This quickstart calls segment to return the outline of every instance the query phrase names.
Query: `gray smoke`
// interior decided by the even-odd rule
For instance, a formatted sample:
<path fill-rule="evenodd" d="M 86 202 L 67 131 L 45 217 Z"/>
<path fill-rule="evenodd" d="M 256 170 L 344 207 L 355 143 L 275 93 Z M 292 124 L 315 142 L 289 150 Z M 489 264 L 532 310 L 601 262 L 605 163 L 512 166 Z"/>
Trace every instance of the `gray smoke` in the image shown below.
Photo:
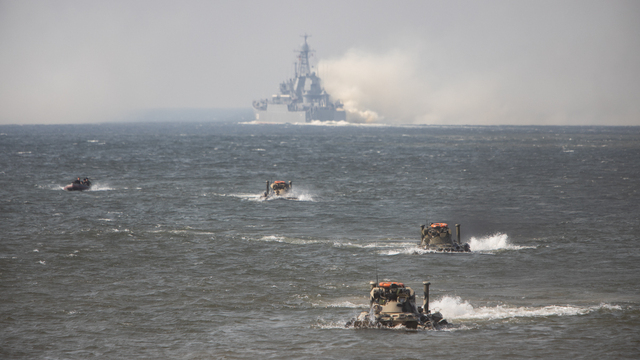
<path fill-rule="evenodd" d="M 530 4 L 516 5 L 522 13 L 514 12 L 513 5 L 495 8 L 478 13 L 465 26 L 437 36 L 417 36 L 413 34 L 397 38 L 397 45 L 384 50 L 364 47 L 353 48 L 341 56 L 323 59 L 319 64 L 327 91 L 344 102 L 350 121 L 359 122 L 433 124 L 598 125 L 640 125 L 640 20 L 640 6 L 631 2 L 617 2 L 611 8 L 597 3 L 561 3 L 559 9 L 552 2 L 548 12 Z"/>

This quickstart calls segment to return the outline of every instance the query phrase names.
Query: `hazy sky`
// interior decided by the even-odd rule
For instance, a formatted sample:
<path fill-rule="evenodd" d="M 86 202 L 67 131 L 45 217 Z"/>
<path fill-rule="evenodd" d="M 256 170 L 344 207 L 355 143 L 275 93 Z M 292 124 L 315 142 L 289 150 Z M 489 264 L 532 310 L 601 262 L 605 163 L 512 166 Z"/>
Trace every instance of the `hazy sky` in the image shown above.
<path fill-rule="evenodd" d="M 134 1 L 10 1 L 0 0 L 0 124 L 83 123 L 116 120 L 138 110 L 160 108 L 211 108 L 250 107 L 252 100 L 269 97 L 277 91 L 280 82 L 292 76 L 295 53 L 305 32 L 310 34 L 309 43 L 316 52 L 313 60 L 328 92 L 342 101 L 359 120 L 390 123 L 461 124 L 640 125 L 640 1 L 369 1 Z"/>

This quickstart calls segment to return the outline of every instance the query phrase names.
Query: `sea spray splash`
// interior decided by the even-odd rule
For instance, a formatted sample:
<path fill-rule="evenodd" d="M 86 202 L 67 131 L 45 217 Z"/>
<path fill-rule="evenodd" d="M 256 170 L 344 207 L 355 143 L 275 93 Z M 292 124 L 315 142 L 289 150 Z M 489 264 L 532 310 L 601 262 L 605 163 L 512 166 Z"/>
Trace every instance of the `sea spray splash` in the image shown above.
<path fill-rule="evenodd" d="M 498 233 L 480 238 L 473 237 L 468 241 L 472 251 L 480 251 L 503 250 L 518 250 L 528 248 L 533 248 L 535 247 L 522 246 L 514 245 L 510 243 L 508 235 L 503 233 Z"/>
<path fill-rule="evenodd" d="M 377 321 L 376 323 L 375 310 L 375 306 L 371 305 L 373 306 L 370 306 L 369 314 L 368 315 L 369 325 L 373 327 L 374 326 L 376 326 Z"/>
<path fill-rule="evenodd" d="M 606 304 L 601 304 L 597 306 L 592 306 L 552 305 L 541 307 L 514 307 L 507 305 L 503 305 L 474 307 L 468 301 L 464 301 L 459 297 L 453 297 L 445 296 L 431 303 L 432 308 L 437 309 L 445 315 L 447 319 L 462 320 L 466 319 L 483 320 L 492 320 L 518 318 L 554 316 L 566 316 L 583 315 L 601 309 L 610 309 L 617 310 L 616 308 Z"/>

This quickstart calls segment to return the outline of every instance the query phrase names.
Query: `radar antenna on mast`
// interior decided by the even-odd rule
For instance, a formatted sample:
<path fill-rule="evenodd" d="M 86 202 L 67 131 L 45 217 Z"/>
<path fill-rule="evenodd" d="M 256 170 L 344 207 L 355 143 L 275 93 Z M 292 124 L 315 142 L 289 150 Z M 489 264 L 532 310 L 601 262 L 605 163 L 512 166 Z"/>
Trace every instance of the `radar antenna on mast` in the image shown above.
<path fill-rule="evenodd" d="M 310 49 L 306 39 L 312 35 L 305 34 L 300 36 L 304 38 L 304 43 L 301 47 L 297 52 L 299 52 L 298 58 L 299 62 L 298 63 L 297 76 L 307 76 L 311 74 L 310 66 L 309 61 L 309 54 L 315 52 Z"/>

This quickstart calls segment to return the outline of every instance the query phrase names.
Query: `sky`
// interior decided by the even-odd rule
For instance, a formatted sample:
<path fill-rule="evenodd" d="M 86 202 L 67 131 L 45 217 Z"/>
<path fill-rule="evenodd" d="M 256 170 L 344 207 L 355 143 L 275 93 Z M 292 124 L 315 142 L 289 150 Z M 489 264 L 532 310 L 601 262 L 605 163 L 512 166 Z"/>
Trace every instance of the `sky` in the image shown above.
<path fill-rule="evenodd" d="M 342 101 L 349 112 L 349 121 L 394 124 L 481 125 L 640 125 L 640 1 L 483 0 L 471 1 L 385 1 L 381 0 L 305 1 L 192 1 L 0 0 L 0 124 L 52 124 L 109 122 L 135 118 L 142 110 L 167 109 L 251 108 L 251 101 L 269 97 L 277 92 L 279 83 L 293 76 L 296 53 L 306 32 L 314 56 L 311 61 L 331 96 Z"/>

